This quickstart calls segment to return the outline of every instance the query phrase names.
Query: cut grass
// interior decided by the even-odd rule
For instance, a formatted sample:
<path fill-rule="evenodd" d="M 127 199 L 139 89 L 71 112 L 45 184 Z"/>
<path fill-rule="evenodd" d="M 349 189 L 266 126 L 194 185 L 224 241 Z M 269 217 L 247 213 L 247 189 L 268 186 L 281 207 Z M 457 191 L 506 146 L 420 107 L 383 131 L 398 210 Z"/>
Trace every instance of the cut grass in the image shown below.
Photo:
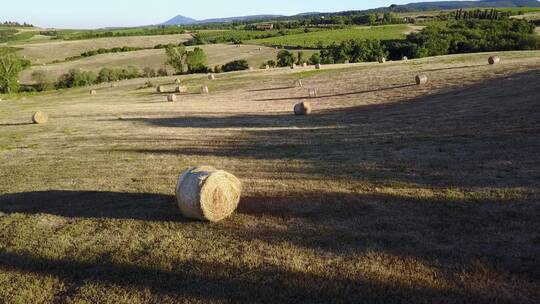
<path fill-rule="evenodd" d="M 151 88 L 138 90 L 145 79 L 122 81 L 117 88 L 99 87 L 97 96 L 89 96 L 87 87 L 2 103 L 0 118 L 0 147 L 14 147 L 0 152 L 0 303 L 169 303 L 278 302 L 331 303 L 537 303 L 540 298 L 540 228 L 539 223 L 540 147 L 538 98 L 540 51 L 500 53 L 504 64 L 490 67 L 485 60 L 490 54 L 448 56 L 398 62 L 326 66 L 319 72 L 284 69 L 221 74 L 211 83 L 211 94 L 180 94 L 178 103 L 168 103 Z M 174 188 L 179 173 L 188 166 L 208 164 L 230 171 L 244 181 L 244 192 L 238 212 L 232 218 L 214 225 L 183 219 L 175 205 Z M 305 87 L 317 87 L 321 97 L 310 101 L 315 109 L 311 116 L 300 118 L 292 115 L 292 105 L 307 98 L 307 88 L 292 88 L 291 83 L 301 75 Z M 47 126 L 23 125 L 37 108 L 51 114 Z M 187 87 L 194 88 L 206 81 L 205 75 L 180 76 Z M 414 86 L 414 74 L 428 73 L 431 81 L 424 86 Z M 174 76 L 154 80 L 174 88 Z"/>

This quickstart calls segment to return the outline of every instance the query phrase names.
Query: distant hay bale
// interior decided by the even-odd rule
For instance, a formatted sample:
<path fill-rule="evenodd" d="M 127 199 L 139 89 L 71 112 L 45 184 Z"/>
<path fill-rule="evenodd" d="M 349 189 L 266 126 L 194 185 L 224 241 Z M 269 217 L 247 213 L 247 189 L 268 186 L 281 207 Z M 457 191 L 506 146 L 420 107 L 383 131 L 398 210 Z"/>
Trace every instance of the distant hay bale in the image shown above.
<path fill-rule="evenodd" d="M 427 75 L 421 74 L 423 75 L 417 75 L 415 78 L 416 84 L 418 85 L 422 85 L 427 83 L 428 81 L 428 79 Z"/>
<path fill-rule="evenodd" d="M 187 88 L 184 86 L 178 86 L 175 88 L 175 92 L 179 93 L 183 93 L 187 92 Z"/>
<path fill-rule="evenodd" d="M 293 64 L 289 67 L 292 69 L 296 69 L 297 68 L 296 64 Z"/>
<path fill-rule="evenodd" d="M 112 88 L 118 87 L 118 84 L 114 83 L 112 84 L 111 85 Z"/>
<path fill-rule="evenodd" d="M 208 77 L 209 80 L 215 80 L 216 79 L 214 74 L 209 74 Z"/>
<path fill-rule="evenodd" d="M 499 56 L 490 56 L 488 59 L 488 61 L 490 65 L 494 65 L 500 63 L 501 60 Z"/>
<path fill-rule="evenodd" d="M 299 79 L 295 81 L 293 85 L 295 87 L 303 87 L 303 84 L 301 79 Z"/>
<path fill-rule="evenodd" d="M 173 81 L 177 84 L 180 84 L 181 82 L 179 78 L 177 78 Z"/>
<path fill-rule="evenodd" d="M 321 69 L 322 65 L 319 63 L 315 65 L 315 69 Z"/>
<path fill-rule="evenodd" d="M 267 70 L 271 68 L 270 67 L 269 65 L 265 65 L 265 69 Z"/>
<path fill-rule="evenodd" d="M 96 95 L 97 93 L 97 91 L 95 90 L 90 90 L 90 95 Z"/>
<path fill-rule="evenodd" d="M 302 65 L 303 67 L 307 67 L 308 65 L 305 61 Z"/>
<path fill-rule="evenodd" d="M 253 71 L 253 67 L 249 67 L 249 70 L 252 71 Z"/>
<path fill-rule="evenodd" d="M 386 58 L 384 57 L 379 57 L 378 62 L 381 63 L 385 63 L 386 62 Z"/>
<path fill-rule="evenodd" d="M 177 100 L 177 95 L 175 94 L 169 94 L 167 97 L 167 101 L 170 102 L 176 102 Z"/>
<path fill-rule="evenodd" d="M 35 124 L 42 124 L 47 122 L 48 120 L 48 116 L 46 113 L 39 111 L 37 112 L 35 112 L 32 117 L 32 122 Z"/>
<path fill-rule="evenodd" d="M 408 57 L 407 56 L 403 56 L 402 59 L 404 61 L 408 61 Z"/>
<path fill-rule="evenodd" d="M 156 92 L 161 93 L 165 92 L 164 91 L 164 87 L 162 86 L 157 86 L 156 88 Z"/>
<path fill-rule="evenodd" d="M 305 102 L 303 102 L 296 104 L 294 107 L 294 114 L 298 116 L 303 115 L 309 115 L 311 112 L 311 107 L 309 103 Z"/>
<path fill-rule="evenodd" d="M 314 98 L 318 97 L 318 92 L 317 88 L 309 88 L 308 90 L 309 96 L 310 98 Z"/>
<path fill-rule="evenodd" d="M 228 217 L 237 209 L 240 198 L 242 187 L 240 180 L 230 173 L 206 166 L 200 167 L 192 167 L 183 172 L 180 176 L 176 188 L 176 197 L 178 206 L 183 216 L 194 219 L 212 222 L 218 222 Z"/>
<path fill-rule="evenodd" d="M 209 90 L 207 86 L 202 86 L 201 89 L 201 94 L 209 94 Z"/>

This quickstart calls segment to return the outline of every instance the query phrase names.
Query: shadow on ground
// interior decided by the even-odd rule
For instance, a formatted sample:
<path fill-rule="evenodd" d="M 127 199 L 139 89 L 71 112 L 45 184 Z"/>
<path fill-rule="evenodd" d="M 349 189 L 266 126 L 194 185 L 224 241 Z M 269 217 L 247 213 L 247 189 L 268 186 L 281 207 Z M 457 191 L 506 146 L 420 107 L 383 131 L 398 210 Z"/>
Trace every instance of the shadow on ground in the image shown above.
<path fill-rule="evenodd" d="M 158 194 L 126 193 L 83 191 L 45 191 L 41 192 L 34 192 L 0 195 L 0 211 L 6 213 L 22 213 L 33 214 L 46 213 L 65 217 L 82 218 L 100 218 L 145 220 L 150 221 L 187 221 L 180 214 L 175 204 L 174 196 Z"/>

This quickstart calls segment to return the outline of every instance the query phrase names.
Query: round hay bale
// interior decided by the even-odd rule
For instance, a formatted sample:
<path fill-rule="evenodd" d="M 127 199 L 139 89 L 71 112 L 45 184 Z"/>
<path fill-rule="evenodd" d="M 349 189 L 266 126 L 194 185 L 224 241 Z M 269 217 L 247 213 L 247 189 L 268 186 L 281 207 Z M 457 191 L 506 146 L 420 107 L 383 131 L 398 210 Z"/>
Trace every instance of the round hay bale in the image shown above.
<path fill-rule="evenodd" d="M 294 107 L 294 114 L 298 116 L 301 115 L 307 115 L 311 113 L 311 107 L 309 103 L 305 102 L 303 102 L 296 104 Z"/>
<path fill-rule="evenodd" d="M 499 56 L 491 56 L 488 58 L 488 62 L 490 65 L 494 65 L 500 63 L 500 59 L 501 60 Z"/>
<path fill-rule="evenodd" d="M 181 82 L 179 78 L 177 78 L 173 81 L 177 84 L 180 84 Z"/>
<path fill-rule="evenodd" d="M 296 64 L 293 64 L 289 67 L 292 69 L 296 69 L 297 68 Z"/>
<path fill-rule="evenodd" d="M 303 84 L 301 79 L 297 79 L 299 80 L 296 80 L 293 86 L 296 87 L 303 87 Z"/>
<path fill-rule="evenodd" d="M 91 90 L 90 93 L 90 95 L 96 95 L 97 93 L 97 91 L 95 90 Z"/>
<path fill-rule="evenodd" d="M 265 65 L 265 69 L 268 70 L 270 69 L 270 66 L 269 65 Z"/>
<path fill-rule="evenodd" d="M 402 59 L 404 61 L 408 61 L 408 57 L 407 56 L 403 56 Z"/>
<path fill-rule="evenodd" d="M 177 95 L 175 94 L 169 94 L 167 97 L 167 101 L 170 102 L 176 102 L 177 100 Z"/>
<path fill-rule="evenodd" d="M 181 212 L 185 217 L 204 221 L 215 222 L 221 221 L 231 215 L 236 209 L 240 200 L 242 184 L 235 176 L 222 170 L 218 170 L 212 167 L 205 166 L 201 167 L 192 167 L 183 172 L 180 176 L 176 188 L 176 196 L 178 206 Z"/>
<path fill-rule="evenodd" d="M 309 96 L 310 98 L 314 98 L 318 97 L 318 92 L 317 88 L 309 88 L 308 90 Z"/>
<path fill-rule="evenodd" d="M 213 74 L 209 74 L 208 77 L 209 80 L 215 80 L 215 75 Z"/>
<path fill-rule="evenodd" d="M 111 85 L 112 88 L 118 87 L 118 84 L 114 83 L 112 84 Z"/>
<path fill-rule="evenodd" d="M 418 85 L 422 85 L 427 83 L 428 81 L 428 79 L 427 75 L 421 74 L 423 75 L 417 75 L 415 78 L 416 84 Z"/>
<path fill-rule="evenodd" d="M 305 61 L 302 65 L 303 67 L 307 67 L 308 65 Z"/>
<path fill-rule="evenodd" d="M 157 86 L 156 88 L 156 92 L 160 93 L 164 92 L 164 87 L 162 86 Z"/>
<path fill-rule="evenodd" d="M 175 88 L 175 92 L 179 93 L 183 93 L 187 92 L 187 88 L 184 86 L 178 86 Z"/>
<path fill-rule="evenodd" d="M 46 113 L 39 111 L 35 113 L 34 113 L 32 117 L 32 122 L 35 124 L 42 124 L 47 122 L 48 120 L 48 116 Z"/>
<path fill-rule="evenodd" d="M 207 86 L 202 86 L 201 89 L 201 94 L 209 94 L 209 90 Z"/>
<path fill-rule="evenodd" d="M 253 67 L 249 67 L 249 71 L 253 71 Z"/>
<path fill-rule="evenodd" d="M 379 57 L 378 62 L 381 63 L 385 63 L 386 62 L 386 58 L 384 57 Z"/>
<path fill-rule="evenodd" d="M 322 65 L 320 64 L 316 64 L 315 67 L 315 69 L 321 69 Z"/>

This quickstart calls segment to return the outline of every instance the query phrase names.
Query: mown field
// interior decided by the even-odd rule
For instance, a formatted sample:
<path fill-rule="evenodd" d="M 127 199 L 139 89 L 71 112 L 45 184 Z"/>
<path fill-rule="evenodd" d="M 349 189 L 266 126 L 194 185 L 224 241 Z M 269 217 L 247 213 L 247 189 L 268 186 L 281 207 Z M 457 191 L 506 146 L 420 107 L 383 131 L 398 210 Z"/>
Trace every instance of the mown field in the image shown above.
<path fill-rule="evenodd" d="M 41 70 L 46 72 L 48 76 L 54 79 L 74 68 L 83 70 L 99 72 L 103 67 L 112 68 L 125 68 L 129 66 L 137 67 L 141 70 L 146 67 L 157 69 L 166 67 L 165 63 L 167 58 L 164 49 L 153 49 L 149 50 L 145 50 L 121 53 L 114 53 L 98 55 L 76 60 L 41 66 L 37 65 L 21 73 L 21 83 L 32 83 L 31 75 L 34 70 Z M 208 45 L 198 46 L 205 50 L 208 57 L 208 66 L 212 68 L 216 65 L 222 65 L 233 60 L 240 59 L 245 59 L 253 67 L 258 69 L 262 63 L 268 60 L 275 60 L 278 52 L 276 49 L 257 45 L 244 45 L 238 46 L 232 45 L 218 44 L 216 45 Z M 305 51 L 306 56 L 310 56 L 316 51 L 310 50 Z M 195 47 L 188 47 L 189 51 Z"/>
<path fill-rule="evenodd" d="M 50 63 L 56 60 L 63 61 L 68 57 L 77 56 L 84 52 L 101 48 L 106 48 L 121 47 L 125 46 L 132 47 L 151 48 L 159 44 L 178 43 L 184 42 L 192 37 L 188 34 L 180 34 L 176 35 L 166 35 L 146 36 L 124 37 L 104 38 L 80 40 L 68 41 L 58 40 L 36 43 L 32 43 L 28 44 L 24 43 L 12 45 L 23 48 L 18 54 L 24 56 L 34 64 L 38 65 Z"/>
<path fill-rule="evenodd" d="M 247 43 L 270 45 L 278 45 L 296 47 L 298 46 L 308 48 L 317 48 L 320 46 L 328 46 L 335 42 L 337 43 L 354 39 L 377 39 L 381 40 L 398 39 L 404 38 L 405 34 L 411 31 L 409 25 L 389 25 L 385 26 L 365 27 L 357 27 L 344 29 L 315 32 L 305 33 L 283 36 L 274 37 L 247 41 Z"/>
<path fill-rule="evenodd" d="M 327 66 L 322 69 L 286 69 L 220 74 L 214 82 L 201 75 L 181 76 L 189 91 L 172 104 L 152 88 L 139 89 L 146 79 L 123 81 L 116 87 L 96 85 L 97 95 L 89 95 L 87 87 L 32 96 L 1 96 L 0 110 L 0 303 L 293 303 L 540 303 L 540 103 L 540 51 L 500 53 L 502 64 L 487 66 L 487 54 L 448 56 L 383 64 L 373 63 Z M 174 189 L 179 173 L 190 165 L 209 164 L 231 172 L 242 180 L 244 190 L 238 213 L 221 223 L 209 224 L 183 219 L 175 205 Z M 314 109 L 312 116 L 294 117 L 291 107 L 300 100 L 306 100 L 311 87 L 319 88 L 319 97 L 310 100 Z M 36 109 L 50 113 L 49 124 L 32 126 L 29 118 Z M 425 86 L 413 85 L 415 74 L 426 73 L 431 81 Z M 154 79 L 172 91 L 174 77 Z M 210 85 L 210 95 L 197 94 L 201 83 Z M 305 88 L 294 88 L 291 83 L 301 78 Z"/>

